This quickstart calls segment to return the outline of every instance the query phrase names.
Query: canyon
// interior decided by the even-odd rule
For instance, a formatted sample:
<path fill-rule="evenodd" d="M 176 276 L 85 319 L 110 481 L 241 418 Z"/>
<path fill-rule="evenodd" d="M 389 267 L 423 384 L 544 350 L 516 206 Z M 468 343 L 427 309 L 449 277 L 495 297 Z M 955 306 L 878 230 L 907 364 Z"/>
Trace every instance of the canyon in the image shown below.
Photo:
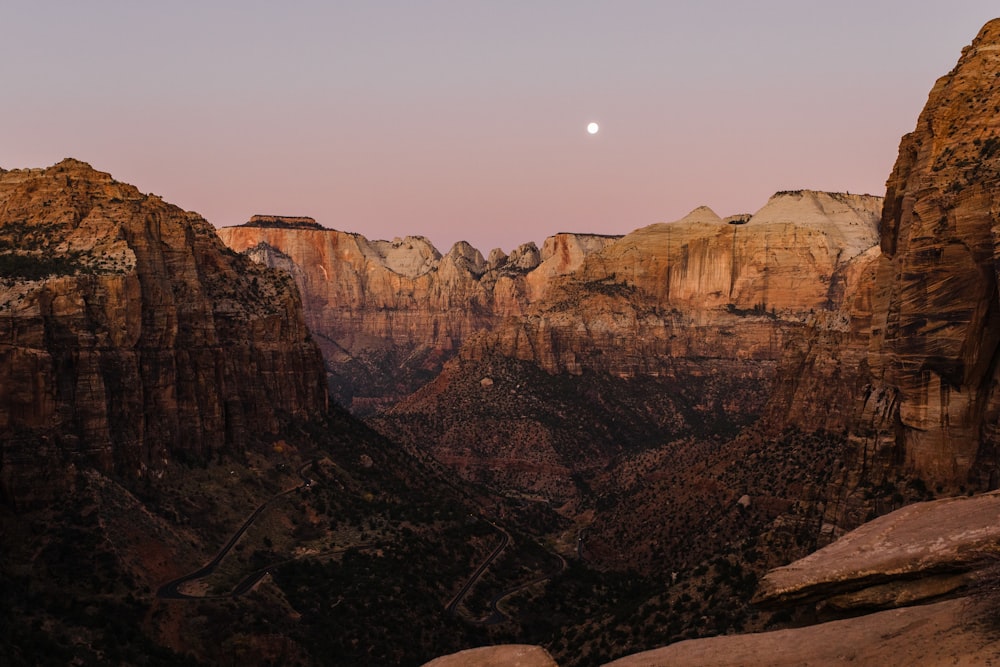
<path fill-rule="evenodd" d="M 257 215 L 242 226 L 222 228 L 71 158 L 44 169 L 0 171 L 0 584 L 9 594 L 0 614 L 0 642 L 18 665 L 47 654 L 56 662 L 375 664 L 652 664 L 752 664 L 766 655 L 786 665 L 847 658 L 890 664 L 993 658 L 999 653 L 987 622 L 996 609 L 998 357 L 997 195 L 1000 178 L 1000 19 L 986 24 L 950 73 L 935 83 L 913 132 L 904 137 L 884 197 L 805 190 L 778 191 L 758 212 L 721 217 L 707 207 L 618 236 L 567 233 L 488 255 L 460 242 L 443 255 L 420 235 L 385 241 L 327 228 L 305 216 Z M 171 596 L 157 593 L 210 561 L 214 567 Z"/>

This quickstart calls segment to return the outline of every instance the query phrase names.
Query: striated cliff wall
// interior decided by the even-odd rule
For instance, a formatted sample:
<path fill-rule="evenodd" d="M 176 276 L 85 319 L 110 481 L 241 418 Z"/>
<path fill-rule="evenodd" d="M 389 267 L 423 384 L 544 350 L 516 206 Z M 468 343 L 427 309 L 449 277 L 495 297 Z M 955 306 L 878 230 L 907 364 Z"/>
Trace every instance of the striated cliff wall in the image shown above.
<path fill-rule="evenodd" d="M 902 138 L 898 160 L 889 178 L 881 228 L 881 257 L 877 260 L 869 359 L 872 380 L 853 434 L 857 444 L 871 452 L 890 449 L 908 467 L 935 481 L 963 483 L 989 475 L 996 465 L 997 426 L 1000 415 L 997 356 L 1000 333 L 997 280 L 997 221 L 1000 214 L 1000 112 L 1000 19 L 987 23 L 951 72 L 936 82 L 914 131 Z"/>
<path fill-rule="evenodd" d="M 475 337 L 462 353 L 472 359 L 495 353 L 537 363 L 550 372 L 582 373 L 585 368 L 624 377 L 694 372 L 712 361 L 729 365 L 727 372 L 769 378 L 785 351 L 789 334 L 818 313 L 836 310 L 859 277 L 854 260 L 876 244 L 879 197 L 797 191 L 776 194 L 758 213 L 733 225 L 703 206 L 679 221 L 644 227 L 585 256 L 577 269 L 550 280 L 544 296 L 529 302 L 522 317 L 509 319 Z"/>
<path fill-rule="evenodd" d="M 949 494 L 998 488 L 998 459 L 1000 316 L 996 246 L 1000 171 L 1000 19 L 987 23 L 950 73 L 936 81 L 914 131 L 901 139 L 899 156 L 889 179 L 880 225 L 880 244 L 851 261 L 848 271 L 857 274 L 843 283 L 840 309 L 809 319 L 800 345 L 790 347 L 778 371 L 765 417 L 773 435 L 788 427 L 804 430 L 822 429 L 843 434 L 849 446 L 843 454 L 842 469 L 832 483 L 824 518 L 831 530 L 849 529 L 894 507 L 915 490 Z"/>
<path fill-rule="evenodd" d="M 303 295 L 307 322 L 316 335 L 331 371 L 334 396 L 360 414 L 400 399 L 434 377 L 472 333 L 493 327 L 503 317 L 520 315 L 531 298 L 544 294 L 550 279 L 576 269 L 585 255 L 616 237 L 563 234 L 549 239 L 541 252 L 531 243 L 516 248 L 509 256 L 495 249 L 488 260 L 468 244 L 460 241 L 443 257 L 423 236 L 386 241 L 370 241 L 360 235 L 256 216 L 248 225 L 219 229 L 218 234 L 228 246 L 270 266 L 286 269 L 293 275 Z"/>
<path fill-rule="evenodd" d="M 562 233 L 547 239 L 540 251 L 528 243 L 507 256 L 495 249 L 486 260 L 466 243 L 458 243 L 443 257 L 422 237 L 372 242 L 359 235 L 259 217 L 244 226 L 218 230 L 229 247 L 291 272 L 304 295 L 307 318 L 324 351 L 339 397 L 359 413 L 394 403 L 434 377 L 464 344 L 467 359 L 494 353 L 536 363 L 549 372 L 579 373 L 589 369 L 621 376 L 675 374 L 677 368 L 708 358 L 734 360 L 735 366 L 726 372 L 744 373 L 743 360 L 768 363 L 753 374 L 769 374 L 785 348 L 788 329 L 799 327 L 811 312 L 838 307 L 852 259 L 875 244 L 881 200 L 872 196 L 797 191 L 778 193 L 756 214 L 723 220 L 704 206 L 677 222 L 652 225 L 622 237 Z"/>
<path fill-rule="evenodd" d="M 206 221 L 72 159 L 46 169 L 18 170 L 0 173 L 0 327 L 0 455 L 5 492 L 16 500 L 34 492 L 25 480 L 51 460 L 82 458 L 102 470 L 134 479 L 161 469 L 173 459 L 205 460 L 220 451 L 239 452 L 256 433 L 275 433 L 283 417 L 325 411 L 326 393 L 319 352 L 306 328 L 297 291 L 288 276 L 267 269 L 227 250 Z"/>
<path fill-rule="evenodd" d="M 685 437 L 726 438 L 763 414 L 779 369 L 791 371 L 790 355 L 818 354 L 814 367 L 852 363 L 829 348 L 852 336 L 857 339 L 855 360 L 866 354 L 867 332 L 852 332 L 842 308 L 871 306 L 863 281 L 871 277 L 866 268 L 877 254 L 878 198 L 802 191 L 777 194 L 757 215 L 738 218 L 740 224 L 731 224 L 702 207 L 680 221 L 643 228 L 582 255 L 578 268 L 548 277 L 542 297 L 526 300 L 519 315 L 507 317 L 467 338 L 456 360 L 447 363 L 436 379 L 372 422 L 379 430 L 415 447 L 426 449 L 470 479 L 559 500 L 585 497 L 599 483 L 592 477 L 618 457 Z M 829 429 L 838 412 L 818 400 L 800 415 L 815 422 L 802 428 Z M 826 387 L 836 371 L 801 386 L 789 400 Z M 807 346 L 806 334 L 823 326 L 827 349 Z M 541 267 L 527 274 L 529 285 Z"/>

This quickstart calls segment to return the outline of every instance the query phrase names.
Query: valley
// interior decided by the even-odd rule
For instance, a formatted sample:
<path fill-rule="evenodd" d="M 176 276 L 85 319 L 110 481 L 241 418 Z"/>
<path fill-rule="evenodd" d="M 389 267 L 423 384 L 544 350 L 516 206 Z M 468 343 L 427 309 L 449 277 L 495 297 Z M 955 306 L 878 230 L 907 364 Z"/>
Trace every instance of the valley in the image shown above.
<path fill-rule="evenodd" d="M 243 225 L 222 228 L 72 158 L 45 169 L 0 170 L 0 586 L 0 643 L 12 664 L 145 664 L 420 665 L 483 646 L 530 654 L 539 665 L 733 664 L 725 657 L 787 652 L 784 664 L 835 659 L 838 631 L 854 638 L 858 660 L 910 665 L 919 649 L 939 661 L 999 655 L 986 619 L 995 611 L 995 523 L 1000 470 L 1000 295 L 995 238 L 1000 208 L 1000 19 L 987 23 L 952 71 L 936 82 L 914 131 L 903 138 L 885 197 L 796 189 L 775 193 L 758 211 L 721 217 L 707 207 L 621 235 L 564 233 L 488 255 L 461 241 L 443 254 L 422 236 L 376 242 L 302 216 L 256 215 Z M 894 658 L 870 629 L 883 624 L 900 638 Z"/>

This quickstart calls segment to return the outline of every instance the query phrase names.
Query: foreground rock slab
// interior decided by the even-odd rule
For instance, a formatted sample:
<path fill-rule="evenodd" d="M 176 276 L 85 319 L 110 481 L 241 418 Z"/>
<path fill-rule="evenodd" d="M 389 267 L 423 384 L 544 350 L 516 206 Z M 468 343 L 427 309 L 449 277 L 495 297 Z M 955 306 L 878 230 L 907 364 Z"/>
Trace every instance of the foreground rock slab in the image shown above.
<path fill-rule="evenodd" d="M 498 645 L 465 650 L 451 655 L 441 657 L 426 663 L 423 667 L 558 667 L 556 663 L 546 651 L 540 647 L 529 645 Z"/>
<path fill-rule="evenodd" d="M 802 628 L 747 635 L 737 635 L 685 641 L 662 648 L 629 656 L 609 663 L 608 667 L 682 667 L 687 666 L 712 667 L 797 666 L 846 664 L 892 666 L 980 665 L 995 664 L 1000 660 L 1000 633 L 978 622 L 976 605 L 964 598 L 923 606 L 885 611 L 860 617 Z"/>
<path fill-rule="evenodd" d="M 869 522 L 809 556 L 770 572 L 763 578 L 755 602 L 769 605 L 832 599 L 841 607 L 864 606 L 898 606 L 918 599 L 940 595 L 966 583 L 963 575 L 971 570 L 987 555 L 1000 550 L 1000 493 L 993 492 L 972 497 L 952 498 L 910 505 Z M 852 604 L 851 595 L 856 596 L 856 604 Z"/>

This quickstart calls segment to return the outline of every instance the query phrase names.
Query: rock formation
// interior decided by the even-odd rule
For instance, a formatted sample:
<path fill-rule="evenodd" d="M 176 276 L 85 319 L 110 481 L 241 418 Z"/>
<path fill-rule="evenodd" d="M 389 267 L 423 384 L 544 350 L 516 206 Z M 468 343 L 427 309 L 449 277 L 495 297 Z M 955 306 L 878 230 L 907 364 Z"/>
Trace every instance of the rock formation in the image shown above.
<path fill-rule="evenodd" d="M 840 303 L 850 261 L 876 243 L 880 199 L 868 196 L 798 191 L 778 193 L 756 214 L 723 220 L 703 206 L 676 223 L 652 225 L 622 237 L 562 234 L 547 239 L 540 252 L 529 242 L 507 255 L 495 249 L 486 260 L 466 243 L 458 243 L 443 257 L 422 237 L 371 242 L 359 235 L 317 228 L 312 222 L 260 215 L 244 226 L 219 229 L 220 237 L 237 252 L 248 252 L 271 266 L 289 269 L 303 292 L 308 322 L 317 335 L 334 378 L 336 395 L 359 414 L 390 405 L 433 378 L 469 339 L 466 356 L 474 359 L 493 352 L 536 363 L 549 372 L 581 373 L 585 367 L 621 376 L 675 374 L 675 366 L 691 358 L 753 359 L 773 365 L 782 354 L 787 326 L 798 326 L 812 311 L 829 309 Z"/>
<path fill-rule="evenodd" d="M 930 479 L 959 485 L 996 470 L 997 426 L 1000 415 L 997 354 L 1000 341 L 1000 311 L 997 284 L 997 220 L 1000 209 L 1000 99 L 1000 19 L 987 23 L 950 73 L 936 82 L 914 131 L 902 139 L 898 160 L 888 181 L 881 230 L 882 257 L 878 261 L 870 354 L 872 384 L 865 396 L 864 414 L 854 434 L 860 445 L 873 453 L 885 448 L 896 451 L 910 468 Z M 983 465 L 976 469 L 977 456 Z"/>
<path fill-rule="evenodd" d="M 530 297 L 518 313 L 468 337 L 458 359 L 446 365 L 439 377 L 373 422 L 381 431 L 427 450 L 471 479 L 561 500 L 574 496 L 568 477 L 606 465 L 622 452 L 689 436 L 724 437 L 762 415 L 780 365 L 795 350 L 804 356 L 803 332 L 824 322 L 832 345 L 852 333 L 842 309 L 868 305 L 860 282 L 871 274 L 863 269 L 877 252 L 878 197 L 799 191 L 776 194 L 758 213 L 731 225 L 703 206 L 677 222 L 652 225 L 584 252 L 573 249 L 565 236 L 548 240 L 546 261 L 526 276 Z M 503 380 L 481 408 L 471 400 L 482 377 L 495 372 Z M 864 357 L 868 332 L 857 333 L 857 357 Z M 567 269 L 541 273 L 559 260 Z M 829 406 L 817 406 L 816 417 L 830 415 Z M 552 379 L 531 374 L 530 367 L 543 369 Z M 512 371 L 510 360 L 526 365 Z M 530 289 L 537 279 L 545 289 Z"/>
<path fill-rule="evenodd" d="M 370 241 L 360 235 L 322 228 L 297 218 L 258 215 L 245 225 L 217 230 L 224 242 L 238 252 L 246 252 L 269 265 L 291 271 L 303 295 L 307 321 L 317 338 L 333 376 L 334 396 L 360 415 L 396 401 L 430 380 L 473 332 L 493 327 L 502 317 L 520 314 L 531 297 L 543 294 L 549 279 L 576 269 L 586 254 L 604 245 L 615 237 L 562 234 L 550 240 L 540 253 L 532 242 L 519 247 L 508 256 L 496 249 L 487 261 L 467 243 L 459 242 L 443 257 L 425 238 L 416 236 L 390 241 Z"/>
<path fill-rule="evenodd" d="M 545 650 L 537 646 L 523 645 L 498 645 L 465 650 L 455 654 L 441 657 L 426 663 L 424 667 L 558 667 Z"/>
<path fill-rule="evenodd" d="M 856 617 L 786 630 L 687 641 L 625 657 L 609 664 L 619 667 L 637 667 L 659 665 L 784 665 L 853 663 L 888 665 L 929 665 L 986 664 L 1000 656 L 1000 643 L 994 627 L 996 599 L 977 595 L 946 599 L 957 594 L 974 592 L 996 564 L 1000 495 L 992 493 L 913 504 L 870 522 L 811 555 L 767 573 L 759 587 L 755 602 L 765 605 L 817 604 L 826 615 L 844 611 Z"/>
<path fill-rule="evenodd" d="M 974 581 L 974 571 L 996 555 L 1000 531 L 1000 494 L 995 492 L 972 497 L 959 497 L 912 504 L 868 522 L 829 545 L 791 564 L 771 571 L 763 579 L 754 598 L 758 604 L 774 606 L 803 602 L 821 602 L 824 607 L 833 610 L 888 608 L 923 602 L 954 592 Z"/>
<path fill-rule="evenodd" d="M 953 600 L 925 606 L 893 610 L 856 618 L 791 629 L 745 635 L 732 635 L 684 641 L 659 649 L 638 653 L 608 663 L 607 667 L 796 667 L 803 665 L 859 664 L 889 667 L 971 665 L 989 664 L 1000 656 L 1000 645 L 995 634 L 981 624 L 969 623 L 969 609 L 965 600 Z"/>
<path fill-rule="evenodd" d="M 326 398 L 319 353 L 306 328 L 297 291 L 288 276 L 269 270 L 227 250 L 204 219 L 114 180 L 80 161 L 66 160 L 50 168 L 0 173 L 0 399 L 0 438 L 4 491 L 18 501 L 45 490 L 30 483 L 32 472 L 61 457 L 79 457 L 100 469 L 131 479 L 154 473 L 173 459 L 206 460 L 218 451 L 239 452 L 256 433 L 274 433 L 284 417 L 325 411 Z"/>
<path fill-rule="evenodd" d="M 496 350 L 505 356 L 534 361 L 550 372 L 580 373 L 585 367 L 620 376 L 672 374 L 674 365 L 716 359 L 776 362 L 783 353 L 787 331 L 805 321 L 815 311 L 839 308 L 847 280 L 856 276 L 847 270 L 854 258 L 871 248 L 877 240 L 876 221 L 881 201 L 876 197 L 799 191 L 777 194 L 743 225 L 728 224 L 704 206 L 678 221 L 647 226 L 584 256 L 579 268 L 549 282 L 544 297 L 532 300 L 521 318 L 504 322 L 493 331 L 483 332 L 464 354 L 479 357 L 484 349 Z M 529 285 L 540 268 L 528 275 Z"/>

